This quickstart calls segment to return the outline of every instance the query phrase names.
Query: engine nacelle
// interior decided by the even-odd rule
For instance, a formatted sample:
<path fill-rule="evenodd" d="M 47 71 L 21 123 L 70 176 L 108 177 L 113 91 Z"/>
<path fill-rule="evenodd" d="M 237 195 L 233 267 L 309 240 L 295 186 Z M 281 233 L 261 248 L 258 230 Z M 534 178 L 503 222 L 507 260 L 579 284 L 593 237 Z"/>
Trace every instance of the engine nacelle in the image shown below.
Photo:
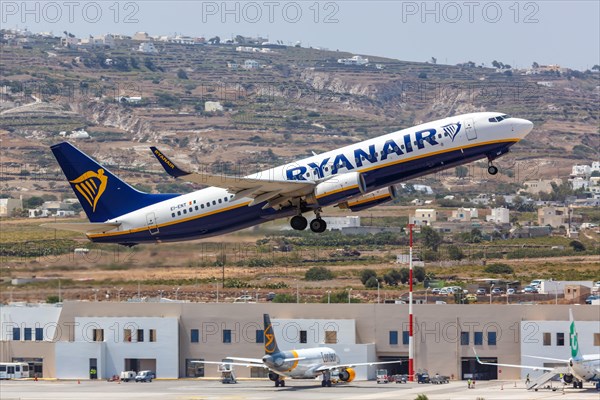
<path fill-rule="evenodd" d="M 571 384 L 572 383 L 574 378 L 572 374 L 568 374 L 568 373 L 563 375 L 563 382 L 567 384 Z"/>
<path fill-rule="evenodd" d="M 342 381 L 346 382 L 350 382 L 354 380 L 356 376 L 356 371 L 352 368 L 344 368 L 339 371 L 339 379 Z"/>
<path fill-rule="evenodd" d="M 322 206 L 327 206 L 335 204 L 341 200 L 352 196 L 356 196 L 366 192 L 366 185 L 363 176 L 357 172 L 352 172 L 334 176 L 327 180 L 316 185 L 312 194 L 308 195 L 306 199 L 308 204 L 312 204 Z"/>
<path fill-rule="evenodd" d="M 279 375 L 273 372 L 269 372 L 268 374 L 268 378 L 272 381 L 277 381 L 279 379 Z"/>
<path fill-rule="evenodd" d="M 362 195 L 352 200 L 341 203 L 338 205 L 340 209 L 349 209 L 353 212 L 364 210 L 389 201 L 397 198 L 397 192 L 395 186 L 391 186 L 386 188 L 376 190 Z"/>

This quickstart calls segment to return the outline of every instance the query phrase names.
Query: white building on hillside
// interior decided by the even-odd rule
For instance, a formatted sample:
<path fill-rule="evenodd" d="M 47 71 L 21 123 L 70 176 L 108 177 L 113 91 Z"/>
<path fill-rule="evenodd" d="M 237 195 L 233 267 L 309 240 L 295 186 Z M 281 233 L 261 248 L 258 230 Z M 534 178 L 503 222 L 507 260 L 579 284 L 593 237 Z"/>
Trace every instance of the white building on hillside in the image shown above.
<path fill-rule="evenodd" d="M 434 209 L 416 209 L 414 215 L 409 216 L 410 223 L 419 226 L 431 226 L 431 224 L 437 220 L 437 211 Z"/>
<path fill-rule="evenodd" d="M 510 218 L 509 211 L 507 208 L 503 207 L 498 207 L 500 208 L 493 208 L 490 215 L 486 216 L 486 221 L 495 223 L 500 224 L 506 224 L 510 222 Z"/>

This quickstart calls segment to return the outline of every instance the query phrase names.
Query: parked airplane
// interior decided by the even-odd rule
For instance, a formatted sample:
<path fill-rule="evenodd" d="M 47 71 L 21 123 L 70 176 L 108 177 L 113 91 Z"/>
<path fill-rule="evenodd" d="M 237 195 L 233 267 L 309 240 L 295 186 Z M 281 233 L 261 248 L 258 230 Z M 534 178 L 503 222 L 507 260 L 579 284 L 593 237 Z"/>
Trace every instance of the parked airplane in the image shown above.
<path fill-rule="evenodd" d="M 596 382 L 596 388 L 600 390 L 600 353 L 582 355 L 578 343 L 578 336 L 575 327 L 575 323 L 571 309 L 569 310 L 570 324 L 570 342 L 571 358 L 567 359 L 562 359 L 524 355 L 526 357 L 564 363 L 568 368 L 567 372 L 563 374 L 563 381 L 567 384 L 572 384 L 574 388 L 582 388 L 584 381 L 589 382 Z M 553 371 L 557 374 L 550 374 L 545 382 L 538 382 L 537 386 L 541 386 L 553 377 L 559 374 L 557 368 L 521 365 L 481 362 L 473 348 L 478 363 L 485 365 L 493 365 L 536 370 Z"/>
<path fill-rule="evenodd" d="M 261 367 L 269 370 L 268 378 L 276 383 L 274 387 L 285 386 L 285 378 L 300 379 L 314 379 L 323 375 L 322 386 L 332 387 L 331 371 L 337 371 L 340 381 L 350 382 L 355 378 L 356 374 L 354 367 L 361 366 L 369 366 L 383 364 L 401 363 L 401 360 L 380 362 L 352 363 L 340 363 L 340 358 L 333 349 L 326 347 L 320 347 L 283 351 L 279 349 L 270 319 L 269 314 L 264 314 L 264 336 L 265 342 L 264 346 L 265 354 L 262 359 L 256 358 L 226 357 L 227 362 L 207 361 L 194 361 L 195 363 L 224 365 L 223 364 L 248 367 Z"/>
<path fill-rule="evenodd" d="M 172 176 L 183 180 L 211 186 L 188 194 L 146 194 L 133 188 L 66 141 L 50 147 L 79 200 L 89 219 L 89 223 L 45 224 L 50 227 L 85 232 L 91 241 L 106 243 L 118 243 L 129 246 L 145 242 L 160 242 L 190 240 L 227 233 L 279 218 L 291 217 L 291 226 L 297 230 L 304 230 L 309 224 L 302 214 L 313 211 L 317 217 L 310 222 L 310 229 L 315 232 L 324 232 L 327 223 L 321 218 L 322 207 L 335 206 L 352 211 L 363 210 L 393 199 L 396 195 L 394 184 L 484 158 L 489 162 L 488 172 L 494 176 L 498 171 L 491 161 L 508 152 L 510 147 L 521 140 L 532 130 L 533 124 L 529 121 L 494 112 L 484 112 L 461 115 L 419 125 L 307 158 L 295 162 L 247 176 L 216 175 L 206 172 L 189 173 L 183 170 L 155 147 L 150 148 L 166 171 Z"/>

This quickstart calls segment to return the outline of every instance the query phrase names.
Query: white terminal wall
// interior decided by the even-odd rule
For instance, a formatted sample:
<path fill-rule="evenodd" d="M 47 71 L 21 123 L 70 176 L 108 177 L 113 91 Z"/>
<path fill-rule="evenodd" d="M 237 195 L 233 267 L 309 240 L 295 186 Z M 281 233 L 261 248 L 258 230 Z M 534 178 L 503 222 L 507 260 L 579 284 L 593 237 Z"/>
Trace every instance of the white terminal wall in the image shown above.
<path fill-rule="evenodd" d="M 526 355 L 569 360 L 571 356 L 569 336 L 570 329 L 570 321 L 521 321 L 520 326 L 521 358 L 521 364 L 538 367 L 549 366 L 553 366 L 560 363 L 554 361 L 544 360 L 523 356 Z M 578 336 L 578 341 L 581 354 L 594 354 L 598 355 L 600 352 L 600 346 L 594 346 L 594 333 L 600 333 L 600 321 L 576 321 L 575 326 Z M 521 377 L 524 379 L 529 372 L 531 378 L 541 375 L 546 371 L 536 371 L 529 369 L 521 369 Z M 557 346 L 557 335 L 558 331 L 564 333 L 564 346 Z M 543 335 L 545 332 L 550 333 L 551 340 L 550 345 L 544 345 Z M 500 357 L 498 362 L 502 362 Z"/>
<path fill-rule="evenodd" d="M 36 304 L 32 306 L 21 304 L 14 304 L 16 305 L 0 306 L 0 340 L 9 341 L 13 340 L 13 328 L 18 326 L 21 330 L 21 341 L 24 341 L 24 328 L 32 328 L 32 333 L 34 339 L 35 337 L 35 328 L 43 328 L 44 332 L 43 341 L 52 341 L 55 335 L 57 325 L 62 309 L 60 305 L 40 304 Z"/>
<path fill-rule="evenodd" d="M 156 359 L 156 376 L 162 378 L 178 378 L 179 341 L 178 318 L 144 317 L 75 317 L 74 342 L 57 342 L 56 360 L 57 370 L 57 378 L 74 378 L 87 377 L 89 373 L 89 358 L 98 358 L 97 370 L 99 380 L 119 373 L 125 369 L 125 359 Z M 104 342 L 94 342 L 93 329 L 104 329 Z M 124 341 L 124 329 L 129 329 L 133 331 L 132 342 Z M 136 342 L 136 333 L 138 329 L 144 329 L 144 342 Z M 149 329 L 156 329 L 156 342 L 149 342 Z"/>

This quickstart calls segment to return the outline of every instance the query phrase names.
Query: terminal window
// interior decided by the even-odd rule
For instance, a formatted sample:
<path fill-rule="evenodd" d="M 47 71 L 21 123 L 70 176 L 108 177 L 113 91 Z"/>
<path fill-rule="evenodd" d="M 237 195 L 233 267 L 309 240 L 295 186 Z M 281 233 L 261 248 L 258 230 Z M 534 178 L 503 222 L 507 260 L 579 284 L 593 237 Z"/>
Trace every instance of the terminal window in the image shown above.
<path fill-rule="evenodd" d="M 32 328 L 24 328 L 24 340 L 27 341 L 31 341 L 32 339 Z"/>
<path fill-rule="evenodd" d="M 229 329 L 225 329 L 223 332 L 223 343 L 231 343 L 231 330 Z"/>
<path fill-rule="evenodd" d="M 493 331 L 489 331 L 491 332 L 488 332 L 488 345 L 494 346 L 496 345 L 497 337 L 497 332 Z"/>
<path fill-rule="evenodd" d="M 397 345 L 398 343 L 398 331 L 389 331 L 389 344 L 392 345 Z"/>
<path fill-rule="evenodd" d="M 137 342 L 144 342 L 144 330 L 142 329 L 138 329 L 137 332 Z"/>
<path fill-rule="evenodd" d="M 556 335 L 556 345 L 559 346 L 564 346 L 565 344 L 565 336 L 563 332 L 557 332 Z"/>
<path fill-rule="evenodd" d="M 303 330 L 301 330 L 300 333 L 300 343 L 307 343 L 307 331 Z"/>
<path fill-rule="evenodd" d="M 593 342 L 594 342 L 594 346 L 600 346 L 600 333 L 594 333 L 594 337 Z"/>
<path fill-rule="evenodd" d="M 409 331 L 403 331 L 402 334 L 402 339 L 403 345 L 408 345 L 409 343 Z"/>
<path fill-rule="evenodd" d="M 460 338 L 461 344 L 462 345 L 469 345 L 469 332 L 461 332 Z"/>
<path fill-rule="evenodd" d="M 549 332 L 544 332 L 543 335 L 543 345 L 546 346 L 551 346 L 551 333 Z"/>
<path fill-rule="evenodd" d="M 262 329 L 258 329 L 257 331 L 256 329 L 256 343 L 264 343 L 264 332 Z"/>
<path fill-rule="evenodd" d="M 194 343 L 199 343 L 199 330 L 197 329 L 191 329 L 191 342 Z"/>
<path fill-rule="evenodd" d="M 102 329 L 93 329 L 93 341 L 99 342 L 103 342 L 104 340 L 104 330 Z"/>
<path fill-rule="evenodd" d="M 325 331 L 325 343 L 328 344 L 336 344 L 337 342 L 337 331 Z"/>
<path fill-rule="evenodd" d="M 35 328 L 35 340 L 38 341 L 43 341 L 43 328 Z"/>
<path fill-rule="evenodd" d="M 124 342 L 131 342 L 132 340 L 132 330 L 130 329 L 124 329 L 124 334 L 123 332 L 124 338 Z"/>
<path fill-rule="evenodd" d="M 14 328 L 13 329 L 13 340 L 17 341 L 20 340 L 20 328 L 16 327 Z"/>
<path fill-rule="evenodd" d="M 150 329 L 149 332 L 149 341 L 152 342 L 156 342 L 157 340 L 157 338 L 156 329 Z"/>
<path fill-rule="evenodd" d="M 474 332 L 474 345 L 479 346 L 483 345 L 483 332 Z"/>

